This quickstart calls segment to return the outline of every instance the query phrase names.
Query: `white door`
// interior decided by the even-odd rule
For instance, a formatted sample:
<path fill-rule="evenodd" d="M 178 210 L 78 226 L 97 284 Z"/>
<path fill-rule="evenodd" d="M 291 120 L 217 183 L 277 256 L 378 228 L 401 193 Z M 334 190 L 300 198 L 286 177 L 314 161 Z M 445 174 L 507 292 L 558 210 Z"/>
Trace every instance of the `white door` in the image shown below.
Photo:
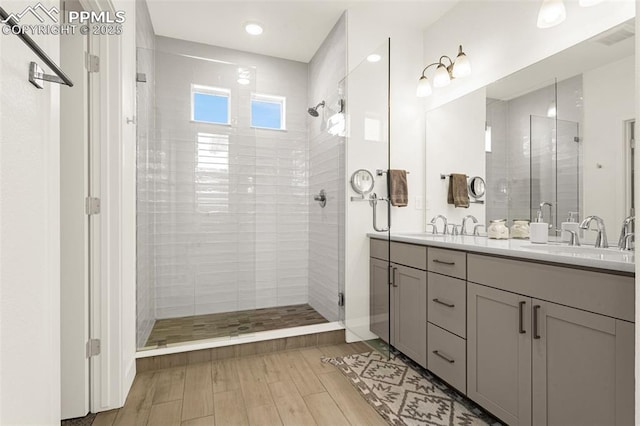
<path fill-rule="evenodd" d="M 74 82 L 74 87 L 61 86 L 60 91 L 60 182 L 61 198 L 60 203 L 61 271 L 61 415 L 63 419 L 85 416 L 89 411 L 89 361 L 87 357 L 86 346 L 89 336 L 88 219 L 85 213 L 85 198 L 88 193 L 88 80 L 85 64 L 85 52 L 87 48 L 87 37 L 79 34 L 60 36 L 61 58 L 61 66 Z M 65 10 L 80 10 L 79 3 L 67 0 L 64 4 Z"/>

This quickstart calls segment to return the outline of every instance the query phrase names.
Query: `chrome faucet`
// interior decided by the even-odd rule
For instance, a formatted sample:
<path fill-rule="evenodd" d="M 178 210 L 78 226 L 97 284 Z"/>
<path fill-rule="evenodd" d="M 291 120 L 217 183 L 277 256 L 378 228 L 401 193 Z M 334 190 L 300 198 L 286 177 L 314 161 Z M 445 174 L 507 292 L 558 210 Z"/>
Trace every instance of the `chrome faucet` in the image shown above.
<path fill-rule="evenodd" d="M 433 224 L 435 232 L 435 234 L 438 234 L 436 224 L 438 219 L 442 219 L 444 226 L 443 234 L 448 234 L 447 223 L 448 225 L 447 220 L 445 216 L 441 215 L 437 215 L 431 219 L 430 224 Z"/>
<path fill-rule="evenodd" d="M 545 206 L 549 206 L 549 229 L 553 228 L 553 221 L 552 204 L 549 202 L 544 201 L 540 203 L 537 215 L 537 222 L 543 222 L 544 218 L 543 217 L 543 207 Z"/>
<path fill-rule="evenodd" d="M 471 219 L 473 223 L 473 224 L 477 224 L 478 222 L 477 218 L 475 216 L 471 215 L 466 215 L 462 220 L 462 226 L 460 234 L 462 235 L 466 235 L 466 223 L 467 219 Z"/>
<path fill-rule="evenodd" d="M 473 236 L 480 236 L 478 229 L 478 228 L 483 227 L 481 228 L 485 228 L 487 227 L 483 224 L 475 224 L 473 230 Z"/>
<path fill-rule="evenodd" d="M 628 251 L 634 250 L 634 246 L 630 243 L 632 242 L 635 243 L 635 234 L 632 232 L 628 233 L 627 233 L 623 239 L 622 245 L 620 248 L 621 250 Z"/>
<path fill-rule="evenodd" d="M 588 216 L 580 223 L 579 228 L 585 230 L 589 230 L 590 223 L 595 220 L 597 224 L 597 235 L 595 243 L 595 247 L 600 248 L 607 248 L 609 247 L 607 238 L 606 234 L 605 225 L 603 219 L 597 216 Z"/>
<path fill-rule="evenodd" d="M 635 216 L 629 216 L 623 221 L 622 228 L 620 234 L 618 243 L 618 247 L 622 250 L 632 250 L 631 246 L 626 239 L 627 235 L 633 234 L 633 228 L 635 225 Z"/>

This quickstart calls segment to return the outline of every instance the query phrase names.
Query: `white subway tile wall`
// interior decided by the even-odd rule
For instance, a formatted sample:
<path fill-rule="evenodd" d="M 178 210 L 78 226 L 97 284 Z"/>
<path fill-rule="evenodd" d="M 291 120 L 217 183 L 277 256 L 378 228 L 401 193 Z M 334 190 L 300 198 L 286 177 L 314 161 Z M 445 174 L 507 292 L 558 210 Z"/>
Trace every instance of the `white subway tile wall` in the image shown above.
<path fill-rule="evenodd" d="M 554 84 L 507 101 L 487 99 L 487 122 L 492 128 L 492 152 L 486 154 L 487 168 L 487 220 L 503 218 L 513 219 L 533 218 L 541 201 L 553 202 L 553 223 L 558 227 L 570 211 L 579 211 L 579 197 L 582 175 L 578 167 L 581 155 L 580 144 L 575 142 L 573 138 L 581 136 L 582 110 L 582 75 L 558 82 L 557 93 Z M 547 116 L 551 105 L 556 106 L 557 118 Z M 549 218 L 545 208 L 545 220 Z"/>
<path fill-rule="evenodd" d="M 309 65 L 309 79 L 308 104 L 313 107 L 324 99 L 326 106 L 319 110 L 320 116 L 316 118 L 309 116 L 309 188 L 312 195 L 318 194 L 323 188 L 327 195 L 327 205 L 323 208 L 314 201 L 309 208 L 309 304 L 317 311 L 330 321 L 340 320 L 340 312 L 337 302 L 338 292 L 345 286 L 341 282 L 343 272 L 342 267 L 344 256 L 343 249 L 345 200 L 344 137 L 327 133 L 326 121 L 333 114 L 338 112 L 341 96 L 339 91 L 340 85 L 346 74 L 346 18 L 344 14 L 329 34 L 312 59 Z"/>
<path fill-rule="evenodd" d="M 139 71 L 147 74 L 147 84 L 139 83 L 139 128 L 147 129 L 146 139 L 139 141 L 138 184 L 139 211 L 138 234 L 138 346 L 143 347 L 155 319 L 168 318 L 308 303 L 329 320 L 339 320 L 337 297 L 340 279 L 340 238 L 344 236 L 344 138 L 327 134 L 324 124 L 328 116 L 310 117 L 305 110 L 321 98 L 338 105 L 338 85 L 346 73 L 346 24 L 343 16 L 309 64 L 162 37 L 154 37 L 155 49 L 140 49 Z M 191 83 L 230 89 L 231 124 L 227 126 L 191 122 Z M 255 129 L 250 127 L 250 101 L 252 93 L 286 97 L 286 131 Z M 321 188 L 328 192 L 327 208 L 321 210 L 313 197 Z M 237 83 L 239 73 L 251 80 L 248 85 Z"/>
<path fill-rule="evenodd" d="M 155 94 L 154 88 L 155 76 L 155 37 L 149 13 L 145 1 L 136 2 L 136 19 L 137 71 L 146 74 L 147 83 L 141 82 L 137 83 L 137 204 L 137 230 L 137 258 L 136 262 L 137 274 L 136 280 L 137 338 L 137 347 L 143 347 L 153 327 L 155 320 L 155 263 L 154 256 L 155 238 L 153 218 L 153 210 L 154 206 L 152 201 L 155 190 L 153 177 L 155 124 L 154 116 Z"/>

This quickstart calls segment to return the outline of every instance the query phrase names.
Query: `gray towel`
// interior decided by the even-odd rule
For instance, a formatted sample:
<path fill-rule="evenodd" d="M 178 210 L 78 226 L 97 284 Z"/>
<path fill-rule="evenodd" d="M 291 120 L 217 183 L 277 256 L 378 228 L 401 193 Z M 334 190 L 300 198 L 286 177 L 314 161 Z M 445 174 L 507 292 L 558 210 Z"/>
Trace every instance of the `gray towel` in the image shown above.
<path fill-rule="evenodd" d="M 407 179 L 405 170 L 388 170 L 388 189 L 391 205 L 398 207 L 406 207 L 408 203 L 408 190 Z"/>
<path fill-rule="evenodd" d="M 469 208 L 469 197 L 468 190 L 467 179 L 465 174 L 451 174 L 450 179 L 447 200 L 448 204 L 454 204 L 455 207 Z"/>

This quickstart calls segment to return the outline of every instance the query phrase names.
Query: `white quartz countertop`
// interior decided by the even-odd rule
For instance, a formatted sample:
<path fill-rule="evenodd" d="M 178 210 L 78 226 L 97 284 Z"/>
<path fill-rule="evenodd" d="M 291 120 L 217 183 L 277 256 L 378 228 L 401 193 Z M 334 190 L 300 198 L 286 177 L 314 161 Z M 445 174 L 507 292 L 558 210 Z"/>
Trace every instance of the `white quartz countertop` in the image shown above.
<path fill-rule="evenodd" d="M 468 236 L 433 235 L 429 233 L 392 233 L 390 237 L 392 241 L 459 250 L 476 253 L 504 256 L 526 260 L 532 260 L 584 267 L 608 270 L 635 274 L 635 253 L 631 251 L 622 252 L 615 247 L 605 249 L 597 249 L 592 246 L 585 245 L 578 247 L 570 247 L 567 243 L 551 242 L 544 244 L 534 244 L 527 240 L 510 239 L 506 240 L 494 240 L 486 237 Z M 368 237 L 386 240 L 389 234 L 368 233 Z"/>

